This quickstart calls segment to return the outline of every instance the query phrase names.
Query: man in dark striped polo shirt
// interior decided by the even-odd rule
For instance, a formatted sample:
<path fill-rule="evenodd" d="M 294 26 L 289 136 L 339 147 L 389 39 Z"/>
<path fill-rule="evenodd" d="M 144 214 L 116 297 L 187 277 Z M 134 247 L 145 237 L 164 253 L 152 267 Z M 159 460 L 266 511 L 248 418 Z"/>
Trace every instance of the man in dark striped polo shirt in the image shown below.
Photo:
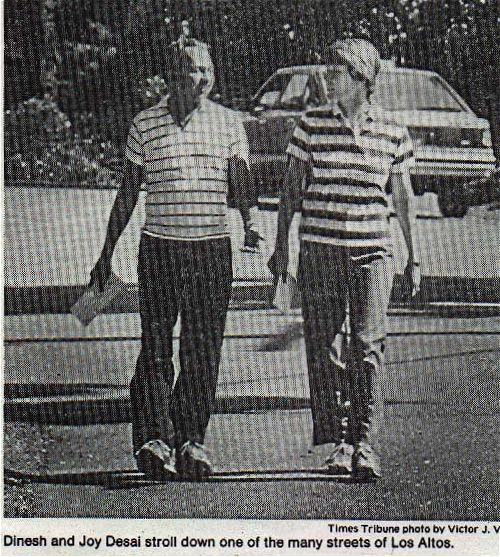
<path fill-rule="evenodd" d="M 223 336 L 232 283 L 231 245 L 226 220 L 228 185 L 230 180 L 239 192 L 249 187 L 248 145 L 243 125 L 237 113 L 207 100 L 207 95 L 213 80 L 213 65 L 205 44 L 190 40 L 191 45 L 172 44 L 165 58 L 165 76 L 170 93 L 155 106 L 141 112 L 134 118 L 127 141 L 124 179 L 113 206 L 104 247 L 100 258 L 91 274 L 91 282 L 98 281 L 101 288 L 109 276 L 113 250 L 136 205 L 141 183 L 146 183 L 146 218 L 141 237 L 138 266 L 139 294 L 142 331 L 142 348 L 131 384 L 131 398 L 134 451 L 139 469 L 152 478 L 171 479 L 178 475 L 195 478 L 210 475 L 211 467 L 203 441 L 214 403 Z M 181 319 L 179 358 L 180 372 L 174 387 L 172 333 L 179 315 Z"/>
<path fill-rule="evenodd" d="M 388 208 L 387 187 L 391 181 L 394 205 L 398 214 L 408 248 L 409 258 L 405 273 L 414 294 L 418 291 L 420 280 L 418 251 L 414 241 L 413 193 L 408 170 L 413 163 L 412 144 L 406 128 L 392 124 L 380 108 L 369 102 L 380 65 L 379 54 L 371 43 L 359 39 L 349 39 L 336 42 L 328 52 L 324 77 L 330 101 L 327 105 L 306 111 L 296 128 L 288 148 L 289 164 L 281 196 L 275 252 L 268 263 L 276 278 L 286 273 L 288 262 L 288 231 L 297 201 L 301 201 L 299 282 L 301 286 L 305 336 L 309 375 L 315 445 L 333 443 L 332 452 L 326 463 L 326 470 L 333 474 L 352 473 L 361 480 L 379 478 L 378 432 L 381 414 L 380 380 L 386 331 L 386 317 L 393 276 Z M 347 369 L 342 365 L 336 345 L 348 313 L 351 338 Z"/>

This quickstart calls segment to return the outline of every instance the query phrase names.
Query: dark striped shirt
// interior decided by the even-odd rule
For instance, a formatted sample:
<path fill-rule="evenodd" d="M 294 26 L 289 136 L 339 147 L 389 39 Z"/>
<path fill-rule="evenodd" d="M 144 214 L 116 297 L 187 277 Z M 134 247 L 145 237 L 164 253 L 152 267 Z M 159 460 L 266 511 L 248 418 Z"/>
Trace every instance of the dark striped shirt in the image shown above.
<path fill-rule="evenodd" d="M 386 186 L 392 173 L 408 172 L 414 160 L 412 143 L 406 128 L 391 123 L 381 110 L 367 103 L 361 111 L 362 118 L 357 126 L 351 128 L 338 107 L 327 106 L 311 109 L 305 112 L 295 129 L 287 150 L 287 154 L 309 163 L 309 172 L 302 203 L 302 216 L 299 231 L 302 240 L 326 243 L 351 248 L 386 248 L 390 240 Z"/>
<path fill-rule="evenodd" d="M 228 235 L 226 218 L 228 185 L 228 162 L 231 157 L 241 157 L 248 162 L 248 142 L 240 116 L 236 112 L 205 99 L 182 128 L 174 122 L 168 108 L 168 98 L 164 98 L 159 104 L 140 113 L 135 117 L 129 132 L 126 150 L 127 158 L 137 164 L 144 166 L 147 185 L 145 233 L 169 239 L 194 240 L 214 238 Z"/>

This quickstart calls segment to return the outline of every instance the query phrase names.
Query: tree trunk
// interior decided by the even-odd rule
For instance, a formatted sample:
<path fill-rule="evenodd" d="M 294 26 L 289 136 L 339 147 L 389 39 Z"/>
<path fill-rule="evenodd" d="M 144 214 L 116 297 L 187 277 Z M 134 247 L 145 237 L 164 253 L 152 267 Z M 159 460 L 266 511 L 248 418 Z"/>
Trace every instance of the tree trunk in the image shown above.
<path fill-rule="evenodd" d="M 57 100 L 59 83 L 57 78 L 58 68 L 61 59 L 58 46 L 58 39 L 56 31 L 55 18 L 55 11 L 58 4 L 58 0 L 43 0 L 41 9 L 42 11 L 41 16 L 43 32 L 43 55 L 41 67 L 41 81 L 43 88 L 45 98 L 53 101 Z"/>

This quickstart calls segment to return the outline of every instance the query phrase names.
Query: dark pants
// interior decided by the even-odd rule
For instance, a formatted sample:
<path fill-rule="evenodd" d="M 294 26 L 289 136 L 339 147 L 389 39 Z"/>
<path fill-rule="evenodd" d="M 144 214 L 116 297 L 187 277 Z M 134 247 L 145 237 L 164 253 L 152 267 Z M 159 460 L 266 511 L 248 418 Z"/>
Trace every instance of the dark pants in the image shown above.
<path fill-rule="evenodd" d="M 381 417 L 382 401 L 380 386 L 386 328 L 386 316 L 393 279 L 392 258 L 384 254 L 367 253 L 310 242 L 303 242 L 301 246 L 299 269 L 299 282 L 301 287 L 305 338 L 312 408 L 314 445 L 344 440 L 355 444 L 369 425 L 372 429 L 372 436 L 376 437 L 376 429 Z M 339 339 L 345 339 L 345 326 L 346 314 L 349 318 L 350 340 L 347 356 L 341 355 Z"/>
<path fill-rule="evenodd" d="M 131 387 L 131 398 L 134 453 L 148 440 L 160 439 L 172 446 L 179 446 L 189 439 L 202 444 L 214 404 L 226 316 L 231 293 L 232 275 L 231 247 L 229 238 L 197 241 L 179 241 L 160 239 L 143 234 L 140 241 L 138 268 L 140 311 L 142 328 L 142 345 Z M 179 352 L 180 371 L 174 387 L 173 342 L 173 329 L 180 314 L 181 321 L 180 344 Z"/>

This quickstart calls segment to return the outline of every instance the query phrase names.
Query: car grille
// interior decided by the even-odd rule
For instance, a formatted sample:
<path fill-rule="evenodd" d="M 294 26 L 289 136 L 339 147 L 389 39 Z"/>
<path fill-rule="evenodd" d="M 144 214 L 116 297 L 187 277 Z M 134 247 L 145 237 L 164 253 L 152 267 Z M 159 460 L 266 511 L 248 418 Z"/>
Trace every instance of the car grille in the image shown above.
<path fill-rule="evenodd" d="M 420 145 L 435 145 L 451 147 L 484 147 L 483 142 L 483 130 L 478 129 L 466 128 L 426 127 L 419 127 L 417 128 L 409 128 L 410 135 L 417 147 Z"/>

